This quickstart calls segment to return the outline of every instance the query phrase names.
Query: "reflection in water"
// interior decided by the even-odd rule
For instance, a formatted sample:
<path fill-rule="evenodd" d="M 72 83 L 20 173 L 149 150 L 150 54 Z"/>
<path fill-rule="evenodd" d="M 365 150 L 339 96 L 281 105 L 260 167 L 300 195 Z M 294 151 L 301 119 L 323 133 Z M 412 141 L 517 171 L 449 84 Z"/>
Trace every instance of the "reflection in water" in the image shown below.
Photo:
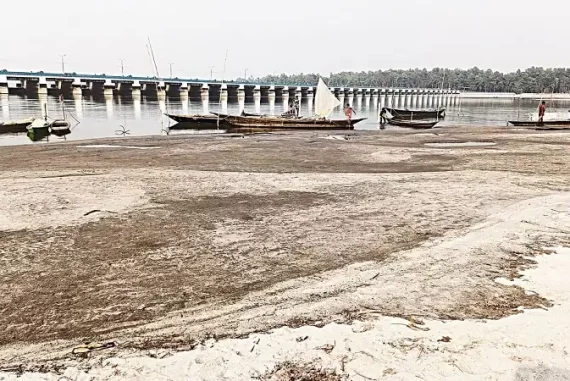
<path fill-rule="evenodd" d="M 179 93 L 181 94 L 180 101 L 182 105 L 182 109 L 184 114 L 188 114 L 188 107 L 189 99 L 188 92 L 186 91 Z"/>
<path fill-rule="evenodd" d="M 206 115 L 209 114 L 209 101 L 207 96 L 202 96 L 202 114 Z"/>
<path fill-rule="evenodd" d="M 47 118 L 48 98 L 47 94 L 40 94 L 38 98 L 40 108 L 40 112 L 41 116 L 43 119 Z"/>
<path fill-rule="evenodd" d="M 83 119 L 83 100 L 82 96 L 78 95 L 80 96 L 74 96 L 74 102 L 76 117 L 79 119 Z"/>
<path fill-rule="evenodd" d="M 275 115 L 275 96 L 270 96 L 269 99 L 269 103 L 270 115 Z"/>
<path fill-rule="evenodd" d="M 107 118 L 109 119 L 113 119 L 114 115 L 114 110 L 113 97 L 110 95 L 106 95 L 105 98 L 105 103 L 107 114 Z"/>
<path fill-rule="evenodd" d="M 241 114 L 245 109 L 245 97 L 238 97 L 238 114 Z"/>
<path fill-rule="evenodd" d="M 2 108 L 2 116 L 5 122 L 6 121 L 10 119 L 10 114 L 9 105 L 10 107 L 9 100 L 9 96 L 6 94 L 0 94 L 0 104 Z"/>
<path fill-rule="evenodd" d="M 133 104 L 134 112 L 134 116 L 136 120 L 140 120 L 142 116 L 141 107 L 141 98 L 139 97 L 133 97 Z"/>
<path fill-rule="evenodd" d="M 261 98 L 260 94 L 256 92 L 254 96 L 254 101 L 255 113 L 260 114 L 261 112 Z"/>

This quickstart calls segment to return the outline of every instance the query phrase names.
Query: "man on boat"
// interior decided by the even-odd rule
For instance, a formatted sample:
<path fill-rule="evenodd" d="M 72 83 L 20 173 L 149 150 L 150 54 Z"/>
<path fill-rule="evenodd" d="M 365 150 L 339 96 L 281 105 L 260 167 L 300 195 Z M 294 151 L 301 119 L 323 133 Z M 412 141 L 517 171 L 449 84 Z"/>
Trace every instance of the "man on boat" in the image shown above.
<path fill-rule="evenodd" d="M 539 107 L 538 116 L 539 116 L 538 121 L 539 123 L 543 123 L 543 119 L 545 114 L 546 108 L 546 102 L 544 101 L 543 100 Z"/>
<path fill-rule="evenodd" d="M 346 104 L 345 113 L 346 118 L 350 121 L 351 121 L 353 113 L 356 114 L 356 113 L 352 107 L 348 104 Z"/>

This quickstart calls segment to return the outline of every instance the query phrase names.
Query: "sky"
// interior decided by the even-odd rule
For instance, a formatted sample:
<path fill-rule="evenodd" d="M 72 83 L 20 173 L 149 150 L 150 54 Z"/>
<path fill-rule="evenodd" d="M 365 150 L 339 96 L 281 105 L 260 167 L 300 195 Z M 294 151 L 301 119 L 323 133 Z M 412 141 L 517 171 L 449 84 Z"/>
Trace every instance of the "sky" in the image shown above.
<path fill-rule="evenodd" d="M 478 68 L 508 71 L 536 66 L 549 67 L 570 67 L 568 16 L 570 12 L 570 0 L 284 0 L 92 0 L 1 0 L 1 18 L 0 69 L 26 71 L 37 70 L 61 72 L 61 55 L 65 55 L 65 72 L 120 74 L 123 59 L 125 74 L 154 75 L 146 47 L 150 37 L 161 77 L 168 77 L 171 62 L 174 76 L 182 78 L 209 78 L 230 79 L 247 75 L 256 77 L 268 74 L 317 73 L 327 75 L 331 72 L 440 67 L 453 68 Z"/>

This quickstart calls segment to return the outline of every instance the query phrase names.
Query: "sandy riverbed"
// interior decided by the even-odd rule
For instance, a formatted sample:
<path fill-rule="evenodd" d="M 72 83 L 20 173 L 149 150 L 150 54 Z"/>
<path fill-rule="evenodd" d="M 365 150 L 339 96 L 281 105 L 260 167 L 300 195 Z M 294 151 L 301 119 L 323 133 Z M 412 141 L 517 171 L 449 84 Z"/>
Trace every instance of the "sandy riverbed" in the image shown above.
<path fill-rule="evenodd" d="M 26 373 L 26 377 L 56 379 L 61 373 L 72 379 L 147 378 L 245 379 L 266 374 L 283 362 L 322 367 L 353 379 L 457 379 L 513 379 L 538 370 L 564 376 L 570 367 L 563 360 L 568 338 L 554 334 L 567 328 L 559 319 L 569 307 L 558 287 L 568 287 L 558 277 L 567 260 L 565 251 L 542 258 L 547 247 L 568 245 L 570 222 L 570 134 L 488 128 L 440 129 L 432 133 L 362 132 L 346 135 L 315 133 L 180 138 L 162 137 L 2 148 L 0 152 L 0 332 L 0 368 L 10 371 L 0 375 L 10 380 L 22 371 L 47 371 L 52 373 Z M 72 356 L 69 351 L 83 341 L 116 342 L 119 347 L 90 354 L 87 359 Z M 498 351 L 508 358 L 499 365 L 481 366 Z M 425 322 L 428 332 L 407 327 L 409 320 Z M 332 341 L 337 343 L 330 353 L 316 348 Z M 445 335 L 452 337 L 450 344 L 435 341 Z M 537 327 L 548 324 L 550 336 Z M 461 142 L 486 142 L 494 145 L 465 144 Z"/>

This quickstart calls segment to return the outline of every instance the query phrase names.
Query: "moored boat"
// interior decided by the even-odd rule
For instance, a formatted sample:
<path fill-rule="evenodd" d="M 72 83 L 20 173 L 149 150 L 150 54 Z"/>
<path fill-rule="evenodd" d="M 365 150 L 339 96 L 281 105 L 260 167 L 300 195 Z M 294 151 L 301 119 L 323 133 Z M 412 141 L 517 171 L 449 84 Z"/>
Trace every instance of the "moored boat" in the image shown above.
<path fill-rule="evenodd" d="M 432 122 L 422 121 L 405 120 L 395 119 L 391 119 L 387 121 L 389 124 L 394 125 L 400 127 L 416 129 L 430 129 L 437 125 L 438 121 L 430 121 Z"/>
<path fill-rule="evenodd" d="M 392 115 L 394 119 L 441 119 L 445 118 L 446 112 L 446 108 L 434 109 L 406 109 L 386 108 Z"/>
<path fill-rule="evenodd" d="M 217 114 L 201 115 L 197 114 L 193 115 L 186 115 L 164 114 L 178 123 L 190 124 L 199 125 L 208 125 L 211 127 L 217 127 L 218 123 L 222 124 L 227 116 L 228 115 L 222 114 Z"/>
<path fill-rule="evenodd" d="M 315 100 L 314 113 L 315 117 L 255 116 L 236 116 L 230 115 L 225 118 L 226 123 L 230 126 L 228 131 L 251 130 L 259 130 L 263 131 L 280 130 L 350 130 L 354 129 L 354 125 L 367 118 L 351 119 L 329 119 L 330 115 L 335 108 L 341 105 L 338 99 L 334 96 L 321 78 L 319 78 Z"/>
<path fill-rule="evenodd" d="M 34 121 L 34 118 L 30 118 L 26 119 L 12 121 L 0 122 L 0 134 L 9 133 L 23 133 L 27 132 L 27 127 L 31 125 Z"/>
<path fill-rule="evenodd" d="M 354 120 L 338 119 L 338 120 L 322 118 L 288 118 L 276 116 L 260 116 L 256 117 L 244 116 L 230 116 L 226 117 L 226 122 L 233 128 L 258 128 L 267 130 L 274 129 L 280 130 L 293 129 L 305 129 L 307 130 L 318 129 L 341 130 L 354 129 L 354 125 L 367 118 L 352 119 Z"/>
<path fill-rule="evenodd" d="M 523 120 L 525 121 L 517 120 L 509 120 L 508 123 L 514 126 L 523 127 L 543 127 L 554 126 L 563 127 L 565 126 L 570 127 L 570 120 L 546 120 L 542 122 Z"/>

